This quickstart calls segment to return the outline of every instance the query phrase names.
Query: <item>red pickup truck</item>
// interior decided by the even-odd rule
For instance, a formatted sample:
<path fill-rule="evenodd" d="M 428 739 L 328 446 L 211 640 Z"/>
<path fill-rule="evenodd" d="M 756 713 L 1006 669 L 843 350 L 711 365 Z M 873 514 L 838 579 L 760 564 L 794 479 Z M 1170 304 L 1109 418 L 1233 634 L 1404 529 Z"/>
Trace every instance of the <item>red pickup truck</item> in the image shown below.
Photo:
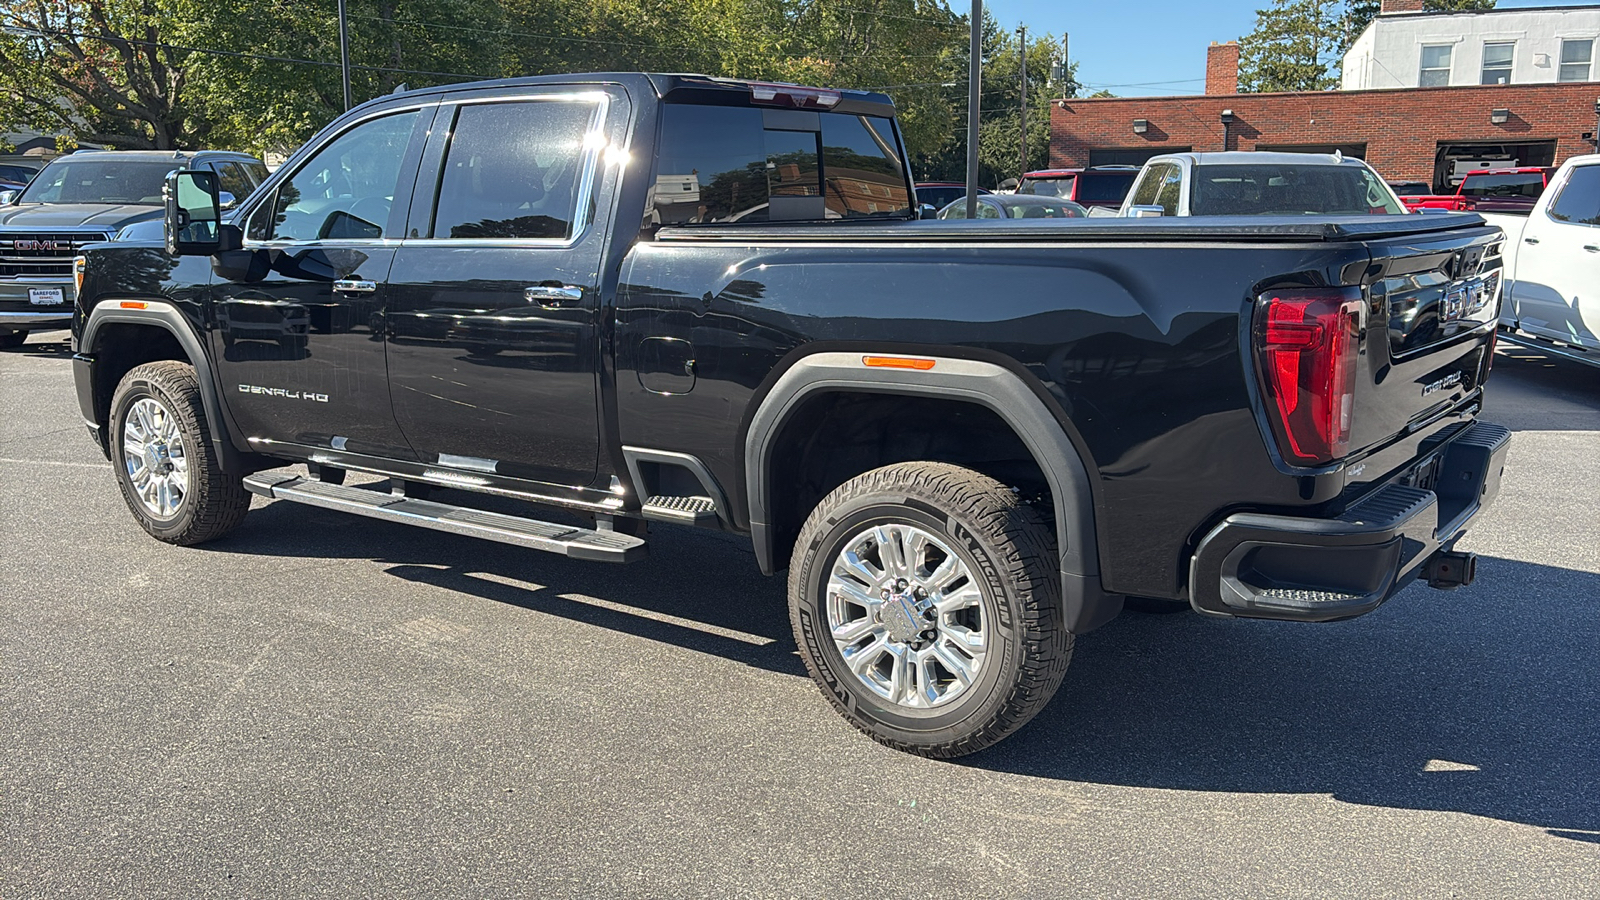
<path fill-rule="evenodd" d="M 1510 167 L 1473 170 L 1467 174 L 1455 195 L 1401 195 L 1400 199 L 1409 210 L 1432 209 L 1505 213 L 1527 215 L 1543 193 L 1555 169 L 1540 167 Z"/>

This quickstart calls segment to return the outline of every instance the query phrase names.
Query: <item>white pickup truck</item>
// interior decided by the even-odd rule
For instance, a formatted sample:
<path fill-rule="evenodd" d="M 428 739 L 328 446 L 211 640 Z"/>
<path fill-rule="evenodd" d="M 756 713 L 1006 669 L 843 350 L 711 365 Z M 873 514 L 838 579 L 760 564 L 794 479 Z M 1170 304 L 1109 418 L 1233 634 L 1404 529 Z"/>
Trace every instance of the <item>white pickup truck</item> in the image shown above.
<path fill-rule="evenodd" d="M 1483 218 L 1506 232 L 1503 254 L 1505 270 L 1501 309 L 1502 339 L 1600 367 L 1600 154 L 1574 157 L 1562 165 L 1528 217 L 1480 212 Z"/>

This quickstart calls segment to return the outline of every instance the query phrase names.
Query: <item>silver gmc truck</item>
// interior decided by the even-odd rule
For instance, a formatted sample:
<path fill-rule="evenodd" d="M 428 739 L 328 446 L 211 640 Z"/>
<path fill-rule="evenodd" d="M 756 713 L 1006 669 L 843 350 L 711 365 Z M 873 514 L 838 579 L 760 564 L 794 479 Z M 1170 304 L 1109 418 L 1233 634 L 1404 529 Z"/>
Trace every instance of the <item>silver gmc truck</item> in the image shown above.
<path fill-rule="evenodd" d="M 247 197 L 268 174 L 265 164 L 248 154 L 220 151 L 79 151 L 52 161 L 23 190 L 15 192 L 0 208 L 0 350 L 21 347 L 30 331 L 69 328 L 75 295 L 72 261 L 84 245 L 113 239 L 122 228 L 144 221 L 161 221 L 165 174 L 176 169 L 201 169 L 215 172 L 226 199 Z"/>

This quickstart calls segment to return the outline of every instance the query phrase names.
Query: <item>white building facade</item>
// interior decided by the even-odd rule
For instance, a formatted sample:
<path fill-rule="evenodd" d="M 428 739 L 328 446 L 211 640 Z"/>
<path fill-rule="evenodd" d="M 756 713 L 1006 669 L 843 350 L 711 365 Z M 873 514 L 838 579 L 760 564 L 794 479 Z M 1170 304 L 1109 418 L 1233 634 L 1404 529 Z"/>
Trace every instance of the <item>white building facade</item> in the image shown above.
<path fill-rule="evenodd" d="M 1343 57 L 1341 89 L 1352 90 L 1507 84 L 1520 85 L 1600 81 L 1600 5 L 1485 10 L 1476 12 L 1421 12 L 1421 0 L 1384 0 L 1380 14 L 1372 20 Z"/>

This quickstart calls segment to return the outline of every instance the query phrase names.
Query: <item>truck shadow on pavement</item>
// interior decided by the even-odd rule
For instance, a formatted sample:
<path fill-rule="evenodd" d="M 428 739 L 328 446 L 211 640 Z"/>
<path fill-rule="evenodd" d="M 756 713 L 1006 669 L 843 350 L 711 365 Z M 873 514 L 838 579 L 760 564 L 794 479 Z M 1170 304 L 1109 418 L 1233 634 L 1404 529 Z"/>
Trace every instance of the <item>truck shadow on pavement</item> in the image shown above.
<path fill-rule="evenodd" d="M 1542 827 L 1561 837 L 1600 843 L 1600 574 L 1484 557 L 1476 584 L 1449 594 L 1413 587 L 1370 616 L 1347 623 L 1304 625 L 1130 613 L 1080 639 L 1063 687 L 1049 707 L 1011 739 L 953 765 L 1069 781 L 1226 793 L 1321 793 L 1351 803 L 1394 808 L 1460 812 Z M 673 528 L 653 528 L 651 560 L 630 566 L 606 566 L 377 522 L 355 528 L 341 515 L 280 502 L 254 511 L 244 527 L 211 549 L 256 555 L 377 560 L 391 576 L 721 657 L 790 677 L 806 677 L 789 632 L 783 579 L 761 577 L 746 544 L 731 536 Z"/>
<path fill-rule="evenodd" d="M 1600 574 L 1485 557 L 1474 585 L 1449 594 L 1414 586 L 1365 619 L 1320 626 L 1208 619 L 1195 615 L 1126 615 L 1081 640 L 1058 697 L 1031 725 L 993 749 L 958 762 L 986 769 L 1074 781 L 1231 793 L 1324 793 L 1344 802 L 1393 808 L 1461 812 L 1540 827 L 1559 837 L 1600 842 Z"/>

